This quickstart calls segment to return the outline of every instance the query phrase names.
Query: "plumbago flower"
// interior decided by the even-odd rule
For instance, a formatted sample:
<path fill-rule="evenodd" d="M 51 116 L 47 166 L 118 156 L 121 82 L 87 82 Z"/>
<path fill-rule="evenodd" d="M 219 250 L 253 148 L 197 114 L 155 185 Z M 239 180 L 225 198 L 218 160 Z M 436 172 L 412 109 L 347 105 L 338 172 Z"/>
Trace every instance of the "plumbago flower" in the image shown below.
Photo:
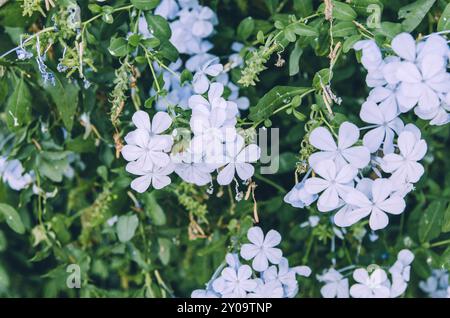
<path fill-rule="evenodd" d="M 381 178 L 373 181 L 370 194 L 367 195 L 360 191 L 353 189 L 346 194 L 344 201 L 351 206 L 355 208 L 349 212 L 346 215 L 347 220 L 350 224 L 354 224 L 363 218 L 370 215 L 369 224 L 372 230 L 378 230 L 386 227 L 389 221 L 387 214 L 388 213 L 397 215 L 403 212 L 406 205 L 404 199 L 394 193 L 394 188 L 391 181 L 387 179 Z"/>
<path fill-rule="evenodd" d="M 412 252 L 404 248 L 398 253 L 397 258 L 393 266 L 389 268 L 388 272 L 381 268 L 373 265 L 369 266 L 369 270 L 362 268 L 358 268 L 354 271 L 352 276 L 355 282 L 349 289 L 349 279 L 344 277 L 342 273 L 355 266 L 352 266 L 338 270 L 332 268 L 317 276 L 318 281 L 325 284 L 321 289 L 321 293 L 324 298 L 346 298 L 350 297 L 357 298 L 395 298 L 400 296 L 406 291 L 410 278 L 409 274 L 414 256 Z"/>
<path fill-rule="evenodd" d="M 411 131 L 405 131 L 400 134 L 398 140 L 399 154 L 393 153 L 387 154 L 383 157 L 381 166 L 384 171 L 392 174 L 390 179 L 397 184 L 414 183 L 418 181 L 425 171 L 423 167 L 420 163 L 416 162 L 420 160 L 425 156 L 427 149 L 427 145 L 425 141 L 416 137 Z"/>
<path fill-rule="evenodd" d="M 375 103 L 369 100 L 364 103 L 361 108 L 360 116 L 363 121 L 374 125 L 374 128 L 366 133 L 363 138 L 363 143 L 370 151 L 372 153 L 376 152 L 383 143 L 383 153 L 387 154 L 394 152 L 394 132 L 398 135 L 402 130 L 404 126 L 403 122 L 398 118 L 397 109 L 394 105 L 387 103 L 381 103 L 379 106 Z"/>
<path fill-rule="evenodd" d="M 139 168 L 146 171 L 148 170 L 152 170 L 154 166 L 159 167 L 163 167 L 170 163 L 169 155 L 166 153 L 171 149 L 173 141 L 170 135 L 159 135 L 168 129 L 172 123 L 172 120 L 168 114 L 163 112 L 159 112 L 156 114 L 151 122 L 148 114 L 142 111 L 138 111 L 133 116 L 132 120 L 137 128 L 136 130 L 129 133 L 125 138 L 127 145 L 124 146 L 122 150 L 122 154 L 125 160 L 135 162 Z"/>
<path fill-rule="evenodd" d="M 334 209 L 338 207 L 340 202 L 339 199 L 344 197 L 353 187 L 353 180 L 357 174 L 357 170 L 348 164 L 343 165 L 340 169 L 336 166 L 335 162 L 331 160 L 323 160 L 315 164 L 314 171 L 321 177 L 313 177 L 306 180 L 305 184 L 305 188 L 308 193 L 314 194 L 321 193 L 319 197 L 317 206 L 320 212 L 326 212 Z"/>
<path fill-rule="evenodd" d="M 252 227 L 246 235 L 251 243 L 244 244 L 241 248 L 241 255 L 245 260 L 249 260 L 253 259 L 252 263 L 252 267 L 259 272 L 265 271 L 268 267 L 269 261 L 274 264 L 279 264 L 282 256 L 282 251 L 276 247 L 281 241 L 281 235 L 277 231 L 273 230 L 269 231 L 265 237 L 260 227 Z"/>
<path fill-rule="evenodd" d="M 218 297 L 225 298 L 233 297 L 246 298 L 291 298 L 296 296 L 299 288 L 296 276 L 310 277 L 311 272 L 310 268 L 306 266 L 289 267 L 288 260 L 282 256 L 281 250 L 273 247 L 280 243 L 281 237 L 279 233 L 274 230 L 270 230 L 265 237 L 260 227 L 253 227 L 248 230 L 247 236 L 251 243 L 244 244 L 241 248 L 240 255 L 245 260 L 249 260 L 253 259 L 251 268 L 248 264 L 242 264 L 239 258 L 238 254 L 227 254 L 225 264 L 221 265 L 212 278 L 206 285 L 205 290 L 196 290 L 192 292 L 191 297 L 198 298 Z M 274 265 L 269 265 L 269 261 Z"/>
<path fill-rule="evenodd" d="M 363 168 L 369 163 L 370 157 L 369 150 L 364 146 L 352 146 L 359 140 L 359 130 L 357 126 L 348 122 L 341 123 L 339 130 L 337 145 L 329 130 L 323 127 L 316 127 L 311 133 L 309 138 L 310 144 L 321 151 L 312 154 L 309 159 L 310 165 L 314 167 L 318 162 L 327 159 L 335 160 L 337 165 L 340 167 L 346 164 L 349 164 L 356 168 Z"/>
<path fill-rule="evenodd" d="M 254 167 L 250 163 L 256 162 L 260 158 L 261 150 L 256 144 L 250 144 L 244 148 L 244 138 L 237 134 L 235 141 L 233 142 L 226 143 L 225 158 L 226 164 L 219 173 L 217 179 L 218 183 L 222 185 L 226 185 L 231 183 L 236 172 L 241 180 L 246 180 L 253 176 L 254 172 Z"/>
<path fill-rule="evenodd" d="M 349 283 L 348 278 L 346 278 L 336 270 L 332 268 L 317 276 L 317 280 L 326 284 L 320 289 L 321 295 L 325 298 L 349 298 Z"/>
<path fill-rule="evenodd" d="M 208 77 L 217 77 L 216 81 L 221 83 L 230 89 L 231 93 L 227 100 L 236 102 L 240 109 L 247 109 L 249 105 L 248 98 L 239 96 L 239 88 L 229 80 L 228 72 L 235 68 L 242 66 L 242 59 L 238 53 L 244 46 L 234 42 L 231 49 L 235 52 L 229 56 L 230 61 L 226 70 L 219 62 L 219 58 L 208 52 L 213 48 L 213 44 L 206 39 L 214 33 L 214 26 L 218 23 L 216 14 L 208 7 L 199 5 L 197 0 L 188 1 L 178 0 L 166 0 L 160 2 L 154 13 L 168 19 L 172 35 L 170 39 L 171 44 L 175 46 L 178 52 L 187 56 L 184 67 L 195 74 L 192 83 L 181 84 L 181 71 L 183 64 L 182 59 L 178 59 L 176 63 L 171 63 L 168 67 L 171 71 L 161 68 L 156 62 L 154 67 L 158 75 L 163 74 L 164 89 L 168 93 L 159 95 L 155 89 L 151 89 L 150 96 L 156 96 L 156 109 L 165 110 L 169 107 L 178 106 L 186 109 L 188 99 L 193 93 L 202 94 L 207 91 L 211 81 Z M 152 37 L 145 18 L 141 17 L 139 21 L 139 33 L 145 38 Z"/>
<path fill-rule="evenodd" d="M 449 274 L 447 270 L 439 270 L 435 269 L 431 271 L 431 276 L 426 279 L 428 280 L 419 282 L 419 286 L 421 290 L 425 293 L 431 298 L 448 298 L 449 296 L 448 290 L 449 286 Z"/>
<path fill-rule="evenodd" d="M 431 125 L 442 125 L 448 123 L 448 100 L 446 96 L 450 90 L 450 75 L 447 70 L 447 66 L 450 49 L 444 37 L 433 33 L 417 43 L 409 33 L 402 33 L 393 38 L 391 45 L 396 56 L 389 56 L 383 59 L 380 49 L 374 41 L 368 40 L 358 42 L 354 45 L 355 50 L 362 50 L 362 64 L 369 71 L 366 79 L 368 86 L 373 87 L 368 99 L 377 102 L 382 102 L 395 106 L 402 114 L 414 108 L 416 115 L 425 120 L 430 120 Z"/>
<path fill-rule="evenodd" d="M 127 134 L 125 138 L 126 144 L 121 151 L 125 160 L 130 161 L 126 168 L 128 172 L 138 176 L 131 184 L 132 188 L 138 192 L 143 193 L 151 186 L 156 189 L 161 189 L 171 183 L 170 173 L 175 172 L 184 181 L 202 186 L 213 182 L 212 173 L 218 171 L 217 182 L 222 185 L 230 184 L 234 178 L 235 174 L 244 182 L 253 176 L 254 168 L 251 164 L 259 160 L 261 149 L 255 144 L 245 145 L 245 139 L 237 133 L 236 127 L 238 111 L 236 103 L 225 100 L 222 96 L 224 91 L 223 84 L 215 82 L 210 85 L 207 95 L 208 99 L 200 95 L 191 95 L 188 101 L 188 105 L 191 110 L 190 129 L 184 128 L 174 129 L 171 134 L 167 133 L 172 123 L 170 115 L 164 112 L 157 112 L 151 121 L 147 112 L 139 111 L 133 115 L 132 120 L 137 129 Z"/>

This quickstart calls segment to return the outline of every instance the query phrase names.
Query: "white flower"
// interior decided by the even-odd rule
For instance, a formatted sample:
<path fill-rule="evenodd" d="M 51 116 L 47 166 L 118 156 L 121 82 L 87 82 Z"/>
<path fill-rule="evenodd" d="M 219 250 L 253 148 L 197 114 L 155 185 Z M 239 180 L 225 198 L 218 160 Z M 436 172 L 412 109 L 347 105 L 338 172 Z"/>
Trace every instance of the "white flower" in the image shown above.
<path fill-rule="evenodd" d="M 343 198 L 348 191 L 353 188 L 353 180 L 357 173 L 358 170 L 347 164 L 338 169 L 334 161 L 330 160 L 322 160 L 315 165 L 314 170 L 321 178 L 317 177 L 313 177 L 306 180 L 305 184 L 305 188 L 308 193 L 315 194 L 322 192 L 318 201 L 318 210 L 324 212 L 332 210 L 339 206 L 339 197 Z"/>
<path fill-rule="evenodd" d="M 204 161 L 203 155 L 198 155 L 194 154 L 187 150 L 187 151 L 171 157 L 173 162 L 175 163 L 175 173 L 179 175 L 186 182 L 195 184 L 199 186 L 203 186 L 207 184 L 212 182 L 211 173 L 215 170 L 215 166 L 209 164 Z"/>
<path fill-rule="evenodd" d="M 398 138 L 398 147 L 400 152 L 399 154 L 393 153 L 385 155 L 382 159 L 381 168 L 388 173 L 392 173 L 390 178 L 396 185 L 406 183 L 414 183 L 418 181 L 424 172 L 423 166 L 419 163 L 417 161 L 421 160 L 425 156 L 427 149 L 427 145 L 425 141 L 416 137 L 411 131 L 403 131 Z"/>
<path fill-rule="evenodd" d="M 312 146 L 322 151 L 311 154 L 309 162 L 313 168 L 319 162 L 325 159 L 331 159 L 336 161 L 338 166 L 340 166 L 349 163 L 356 168 L 363 168 L 369 163 L 370 157 L 370 153 L 366 146 L 352 146 L 359 140 L 359 129 L 353 123 L 345 122 L 340 125 L 337 145 L 328 129 L 322 127 L 318 127 L 313 130 L 310 135 L 309 140 Z"/>
<path fill-rule="evenodd" d="M 387 276 L 385 271 L 381 269 L 376 269 L 372 274 L 368 274 L 367 270 L 363 269 L 356 269 L 353 274 L 353 278 L 357 283 L 351 286 L 350 291 L 350 295 L 355 298 L 388 298 L 390 294 L 389 288 L 384 285 L 388 280 Z"/>
<path fill-rule="evenodd" d="M 339 272 L 334 269 L 330 269 L 323 274 L 317 277 L 320 282 L 324 282 L 326 284 L 320 289 L 321 295 L 325 298 L 349 298 L 349 284 L 348 279 L 343 277 Z"/>
<path fill-rule="evenodd" d="M 209 80 L 207 75 L 214 77 L 219 75 L 223 70 L 223 65 L 219 63 L 212 64 L 218 59 L 212 59 L 204 64 L 194 75 L 192 83 L 193 83 L 194 92 L 198 94 L 203 94 L 208 90 L 209 86 Z"/>
<path fill-rule="evenodd" d="M 168 163 L 165 167 L 159 167 L 155 165 L 150 169 L 146 170 L 141 167 L 138 163 L 134 162 L 129 162 L 126 167 L 126 171 L 135 175 L 141 176 L 137 178 L 131 182 L 131 188 L 140 193 L 144 192 L 151 186 L 156 189 L 160 189 L 163 188 L 171 183 L 171 179 L 167 176 L 174 171 L 174 166 L 172 163 Z"/>
<path fill-rule="evenodd" d="M 353 224 L 365 217 L 370 215 L 369 224 L 372 230 L 376 230 L 384 228 L 388 225 L 389 220 L 386 213 L 395 214 L 395 215 L 400 214 L 405 210 L 405 202 L 403 198 L 397 195 L 393 194 L 393 185 L 391 181 L 387 179 L 380 178 L 373 181 L 371 192 L 371 197 L 355 189 L 350 190 L 346 195 L 344 199 L 346 203 L 355 207 L 347 216 L 349 223 Z"/>
<path fill-rule="evenodd" d="M 275 281 L 264 282 L 260 279 L 256 279 L 257 283 L 257 286 L 254 292 L 248 294 L 247 296 L 250 298 L 283 298 L 284 291 L 282 286 L 280 282 L 273 280 Z"/>
<path fill-rule="evenodd" d="M 159 5 L 155 8 L 154 14 L 156 15 L 160 15 L 166 19 L 174 19 L 179 11 L 178 3 L 174 0 L 162 0 Z"/>
<path fill-rule="evenodd" d="M 406 249 L 402 249 L 398 254 L 397 260 L 394 264 L 389 270 L 392 276 L 392 284 L 390 288 L 390 297 L 393 298 L 397 297 L 404 293 L 408 285 L 410 277 L 410 271 L 411 267 L 410 265 L 414 259 L 414 254 L 410 251 Z"/>
<path fill-rule="evenodd" d="M 247 294 L 247 292 L 251 292 L 255 290 L 257 286 L 257 282 L 253 279 L 251 279 L 252 271 L 249 265 L 242 265 L 237 269 L 229 267 L 223 269 L 222 273 L 220 278 L 216 279 L 213 283 L 213 287 L 216 292 L 220 293 L 223 297 L 244 298 Z"/>
<path fill-rule="evenodd" d="M 362 56 L 361 61 L 363 65 L 368 71 L 375 70 L 379 68 L 382 62 L 382 57 L 381 52 L 378 46 L 375 41 L 371 40 L 363 40 L 355 43 L 353 47 L 356 50 L 362 50 Z"/>
<path fill-rule="evenodd" d="M 125 160 L 130 161 L 134 161 L 144 170 L 152 170 L 154 165 L 161 167 L 165 166 L 169 163 L 170 159 L 166 152 L 170 151 L 173 142 L 171 136 L 167 135 L 159 135 L 170 127 L 172 121 L 170 117 L 167 113 L 161 112 L 156 113 L 151 123 L 147 113 L 142 111 L 137 111 L 132 118 L 133 122 L 138 129 L 127 134 L 124 140 L 128 143 L 122 148 L 122 154 Z"/>
<path fill-rule="evenodd" d="M 284 295 L 289 298 L 293 297 L 297 294 L 298 290 L 298 283 L 296 279 L 297 274 L 304 276 L 309 276 L 311 272 L 310 268 L 306 266 L 300 266 L 293 268 L 289 268 L 289 264 L 287 259 L 283 257 L 280 261 L 277 270 L 277 267 L 273 265 L 268 268 L 268 269 L 261 274 L 263 278 L 266 283 L 275 281 L 282 285 L 284 290 Z"/>
<path fill-rule="evenodd" d="M 261 272 L 266 270 L 269 265 L 268 260 L 273 264 L 279 264 L 282 257 L 281 249 L 275 248 L 281 241 L 281 236 L 276 230 L 270 230 L 265 237 L 260 227 L 253 227 L 248 230 L 247 236 L 250 242 L 242 245 L 240 255 L 246 260 L 253 259 L 252 266 L 255 270 Z"/>
<path fill-rule="evenodd" d="M 410 62 L 402 62 L 397 71 L 396 75 L 401 82 L 400 87 L 400 91 L 406 96 L 414 99 L 414 104 L 418 103 L 418 104 L 422 109 L 427 110 L 435 108 L 439 106 L 439 97 L 438 93 L 445 93 L 450 91 L 450 76 L 446 71 L 446 62 L 441 56 L 429 54 L 425 56 L 418 66 Z"/>
<path fill-rule="evenodd" d="M 253 176 L 254 172 L 254 167 L 250 163 L 256 162 L 260 158 L 261 150 L 256 144 L 250 144 L 244 148 L 244 138 L 237 134 L 235 141 L 226 143 L 225 148 L 225 161 L 226 165 L 220 171 L 218 175 L 217 180 L 220 185 L 226 185 L 231 183 L 236 172 L 241 180 L 246 180 Z"/>
<path fill-rule="evenodd" d="M 370 101 L 366 101 L 361 107 L 360 116 L 362 120 L 368 123 L 376 125 L 376 127 L 365 134 L 363 138 L 363 143 L 372 153 L 377 151 L 383 143 L 383 151 L 385 154 L 394 152 L 394 147 L 393 143 L 395 131 L 398 135 L 403 128 L 403 123 L 397 116 L 397 109 L 395 105 L 387 103 L 383 103 L 379 106 Z"/>
<path fill-rule="evenodd" d="M 449 273 L 445 270 L 432 270 L 432 275 L 425 281 L 419 282 L 419 287 L 432 298 L 446 298 L 448 294 L 449 280 Z"/>
<path fill-rule="evenodd" d="M 317 200 L 318 196 L 317 194 L 310 194 L 305 188 L 305 181 L 297 183 L 285 196 L 284 199 L 285 202 L 290 204 L 294 207 L 299 208 L 303 208 L 309 206 L 315 201 Z"/>

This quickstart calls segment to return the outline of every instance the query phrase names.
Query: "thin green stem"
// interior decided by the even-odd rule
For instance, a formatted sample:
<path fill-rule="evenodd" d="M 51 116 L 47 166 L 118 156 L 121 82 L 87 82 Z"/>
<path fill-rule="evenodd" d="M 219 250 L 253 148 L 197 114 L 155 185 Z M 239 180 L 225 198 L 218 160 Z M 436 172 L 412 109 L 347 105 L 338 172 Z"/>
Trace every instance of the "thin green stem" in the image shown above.
<path fill-rule="evenodd" d="M 432 247 L 436 247 L 444 245 L 450 244 L 450 239 L 445 240 L 434 243 L 433 243 L 428 246 Z"/>
<path fill-rule="evenodd" d="M 273 181 L 267 178 L 262 176 L 263 175 L 257 174 L 255 172 L 254 176 L 255 178 L 260 180 L 275 188 L 281 193 L 286 193 L 286 190 L 282 187 Z"/>

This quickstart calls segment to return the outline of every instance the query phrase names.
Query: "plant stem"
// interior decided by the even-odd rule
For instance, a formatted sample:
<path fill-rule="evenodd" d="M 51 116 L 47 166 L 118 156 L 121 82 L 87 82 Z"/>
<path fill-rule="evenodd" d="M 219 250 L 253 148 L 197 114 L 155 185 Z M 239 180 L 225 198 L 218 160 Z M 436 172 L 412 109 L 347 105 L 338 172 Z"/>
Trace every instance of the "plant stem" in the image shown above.
<path fill-rule="evenodd" d="M 441 246 L 443 245 L 450 244 L 450 239 L 445 240 L 434 243 L 433 243 L 428 246 L 433 247 Z"/>
<path fill-rule="evenodd" d="M 278 191 L 282 193 L 286 193 L 286 190 L 282 187 L 271 180 L 267 178 L 262 176 L 263 175 L 257 174 L 255 172 L 254 176 L 255 178 L 260 180 L 272 186 L 278 190 Z"/>
<path fill-rule="evenodd" d="M 21 43 L 21 46 L 17 47 L 14 48 L 6 52 L 0 56 L 0 58 L 4 58 L 6 56 L 22 47 L 25 44 L 34 38 L 40 35 L 40 34 L 56 30 L 56 28 L 52 26 L 53 27 L 48 27 L 41 30 L 31 36 L 25 40 Z"/>

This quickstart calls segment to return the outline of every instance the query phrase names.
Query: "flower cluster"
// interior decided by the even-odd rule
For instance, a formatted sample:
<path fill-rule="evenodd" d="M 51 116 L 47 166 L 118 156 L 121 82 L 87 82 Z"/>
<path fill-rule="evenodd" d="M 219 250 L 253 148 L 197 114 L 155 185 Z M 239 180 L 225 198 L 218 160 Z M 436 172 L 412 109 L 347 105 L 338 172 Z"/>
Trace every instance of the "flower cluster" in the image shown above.
<path fill-rule="evenodd" d="M 450 294 L 449 277 L 448 271 L 444 270 L 432 270 L 431 276 L 426 279 L 428 280 L 419 282 L 419 286 L 422 291 L 426 293 L 429 297 L 434 298 L 450 298 Z"/>
<path fill-rule="evenodd" d="M 326 298 L 349 298 L 350 296 L 354 298 L 395 298 L 400 296 L 406 291 L 410 277 L 411 264 L 414 258 L 414 256 L 411 251 L 404 249 L 398 253 L 396 262 L 389 268 L 390 280 L 387 272 L 383 269 L 376 266 L 371 271 L 361 268 L 354 270 L 352 275 L 355 282 L 349 289 L 349 279 L 342 274 L 345 268 L 340 271 L 332 268 L 317 276 L 317 279 L 324 284 L 320 291 L 322 296 Z"/>
<path fill-rule="evenodd" d="M 151 184 L 156 189 L 160 189 L 170 184 L 171 180 L 168 175 L 174 172 L 186 182 L 202 186 L 212 182 L 212 172 L 218 170 L 217 182 L 222 185 L 230 184 L 235 178 L 235 173 L 244 182 L 254 174 L 254 167 L 250 164 L 259 160 L 261 149 L 255 144 L 245 144 L 244 137 L 239 134 L 235 126 L 237 121 L 238 109 L 236 103 L 223 99 L 224 86 L 217 82 L 211 84 L 206 97 L 199 95 L 194 95 L 189 98 L 188 104 L 192 112 L 190 120 L 190 129 L 177 128 L 173 130 L 171 134 L 163 134 L 172 124 L 172 119 L 168 113 L 158 111 L 151 121 L 149 115 L 143 111 L 139 111 L 134 114 L 132 120 L 137 129 L 129 133 L 125 138 L 126 144 L 122 150 L 123 157 L 129 162 L 126 168 L 128 172 L 140 176 L 132 182 L 131 187 L 138 192 L 145 192 Z"/>
<path fill-rule="evenodd" d="M 414 187 L 424 172 L 424 168 L 419 162 L 426 155 L 427 145 L 421 137 L 421 131 L 413 124 L 404 124 L 399 115 L 417 105 L 416 113 L 424 114 L 425 105 L 434 105 L 432 94 L 443 104 L 450 87 L 450 78 L 445 67 L 449 50 L 447 45 L 439 35 L 433 35 L 416 46 L 409 34 L 399 34 L 392 42 L 393 49 L 401 58 L 392 56 L 382 59 L 380 50 L 372 40 L 356 42 L 355 48 L 363 50 L 362 63 L 368 70 L 367 83 L 374 88 L 360 109 L 360 119 L 369 125 L 361 128 L 349 122 L 342 123 L 337 134 L 324 127 L 316 127 L 309 135 L 309 143 L 318 150 L 309 157 L 309 165 L 316 176 L 309 178 L 309 172 L 285 197 L 285 201 L 295 207 L 307 207 L 317 200 L 317 207 L 320 212 L 338 211 L 334 216 L 334 224 L 344 227 L 354 224 L 367 216 L 372 230 L 384 229 L 389 223 L 388 214 L 398 215 L 404 211 L 406 205 L 404 198 Z M 420 64 L 424 71 L 434 67 L 433 74 L 438 74 L 430 82 L 430 87 L 421 84 L 416 88 L 412 87 L 408 81 L 413 76 L 403 74 Z M 409 93 L 424 90 L 423 94 L 414 99 Z M 360 133 L 363 129 L 367 131 L 360 141 Z M 409 48 L 417 53 L 406 52 L 403 48 Z M 427 64 L 437 60 L 438 64 Z M 411 49 L 411 40 L 415 46 Z M 366 173 L 372 178 L 364 177 Z M 445 124 L 447 120 L 438 123 Z"/>
<path fill-rule="evenodd" d="M 198 0 L 163 0 L 155 10 L 155 14 L 162 16 L 170 22 L 171 34 L 170 42 L 175 46 L 179 53 L 188 56 L 184 66 L 189 71 L 195 73 L 192 85 L 186 84 L 182 85 L 180 80 L 183 63 L 181 59 L 169 65 L 167 69 L 160 68 L 155 64 L 158 74 L 162 74 L 164 81 L 164 89 L 167 93 L 157 98 L 156 105 L 157 110 L 165 110 L 170 106 L 176 105 L 184 109 L 188 108 L 188 99 L 193 94 L 203 94 L 208 90 L 209 84 L 208 76 L 217 77 L 216 81 L 221 83 L 230 90 L 229 100 L 236 102 L 238 108 L 243 110 L 249 108 L 249 100 L 245 97 L 239 97 L 239 88 L 230 80 L 228 72 L 232 69 L 243 65 L 243 61 L 239 53 L 244 46 L 237 42 L 232 44 L 232 50 L 236 53 L 230 54 L 226 68 L 219 63 L 219 58 L 209 52 L 213 48 L 213 44 L 206 39 L 214 33 L 214 27 L 218 22 L 216 14 L 209 7 L 199 5 Z M 142 17 L 139 24 L 139 32 L 145 37 L 151 37 L 146 20 Z M 159 93 L 153 88 L 149 95 L 155 96 Z"/>
<path fill-rule="evenodd" d="M 281 241 L 281 236 L 276 230 L 270 230 L 265 236 L 260 227 L 253 227 L 248 230 L 247 236 L 250 243 L 243 244 L 240 251 L 240 256 L 247 261 L 252 261 L 251 266 L 246 264 L 242 264 L 239 258 L 238 254 L 227 254 L 226 259 L 226 263 L 219 267 L 212 279 L 206 284 L 206 288 L 193 291 L 191 296 L 194 298 L 203 298 L 207 297 L 214 298 L 288 298 L 295 297 L 298 292 L 298 283 L 295 275 L 307 277 L 311 274 L 310 268 L 306 266 L 289 267 L 288 260 L 282 256 L 282 251 L 277 247 Z"/>
<path fill-rule="evenodd" d="M 430 120 L 430 125 L 442 125 L 450 122 L 450 94 L 450 75 L 447 71 L 447 65 L 450 52 L 446 39 L 439 35 L 432 34 L 417 42 L 409 33 L 401 33 L 392 40 L 391 47 L 395 54 L 383 58 L 381 50 L 373 40 L 358 41 L 355 45 L 355 50 L 362 50 L 362 63 L 368 72 L 366 80 L 368 86 L 372 88 L 367 101 L 371 103 L 376 103 L 384 110 L 388 110 L 390 116 L 385 116 L 384 120 L 391 123 L 391 114 L 405 113 L 412 109 L 417 116 L 425 120 Z"/>

